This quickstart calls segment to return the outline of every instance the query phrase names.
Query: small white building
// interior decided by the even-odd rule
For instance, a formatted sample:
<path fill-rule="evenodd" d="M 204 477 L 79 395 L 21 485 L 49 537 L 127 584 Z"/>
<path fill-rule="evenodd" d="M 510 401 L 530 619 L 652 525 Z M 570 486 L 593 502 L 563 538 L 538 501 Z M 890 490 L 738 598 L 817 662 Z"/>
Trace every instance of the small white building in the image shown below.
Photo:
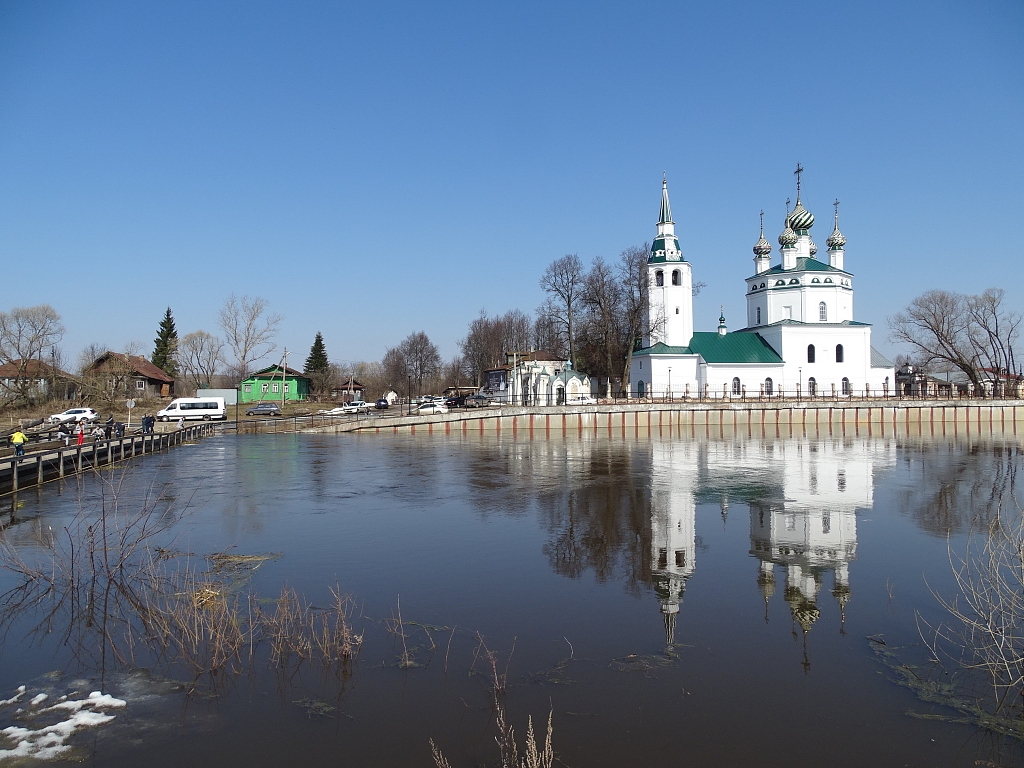
<path fill-rule="evenodd" d="M 514 405 L 531 406 L 563 405 L 568 400 L 580 395 L 589 395 L 591 391 L 591 382 L 588 375 L 574 370 L 570 362 L 563 360 L 558 356 L 542 351 L 533 351 L 522 353 L 507 353 L 507 367 L 487 373 L 500 375 L 488 375 L 492 397 Z"/>
<path fill-rule="evenodd" d="M 881 394 L 892 389 L 896 378 L 892 363 L 871 347 L 871 325 L 853 320 L 853 276 L 844 265 L 846 239 L 838 229 L 838 200 L 833 231 L 827 240 L 828 262 L 817 260 L 817 247 L 809 235 L 815 218 L 801 203 L 800 174 L 803 169 L 798 166 L 797 204 L 786 216 L 784 232 L 779 237 L 781 256 L 778 264 L 771 266 L 771 246 L 764 236 L 762 213 L 761 237 L 754 247 L 754 274 L 746 279 L 747 327 L 729 333 L 723 313 L 717 332 L 693 332 L 691 266 L 682 255 L 674 230 L 667 185 L 664 179 L 657 233 L 648 262 L 648 317 L 642 348 L 633 351 L 630 373 L 632 396 L 737 398 L 780 394 L 826 395 Z"/>

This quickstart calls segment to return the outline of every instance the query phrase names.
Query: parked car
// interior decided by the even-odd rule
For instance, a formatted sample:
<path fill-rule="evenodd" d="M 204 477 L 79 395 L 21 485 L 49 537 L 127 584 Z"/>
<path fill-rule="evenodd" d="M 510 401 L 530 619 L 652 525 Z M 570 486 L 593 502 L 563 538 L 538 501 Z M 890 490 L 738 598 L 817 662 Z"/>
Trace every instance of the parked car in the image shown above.
<path fill-rule="evenodd" d="M 342 406 L 342 413 L 369 413 L 370 409 L 370 405 L 365 401 L 353 401 Z"/>
<path fill-rule="evenodd" d="M 490 398 L 480 394 L 476 394 L 465 398 L 464 403 L 465 407 L 485 407 L 491 404 Z"/>
<path fill-rule="evenodd" d="M 384 410 L 389 408 L 389 403 L 387 399 L 382 397 L 378 399 L 375 403 L 374 407 L 379 410 Z"/>
<path fill-rule="evenodd" d="M 585 395 L 578 395 L 568 399 L 566 402 L 567 405 L 593 405 L 597 404 L 597 400 L 591 396 Z"/>
<path fill-rule="evenodd" d="M 70 422 L 91 422 L 99 419 L 99 415 L 93 408 L 71 408 L 61 413 L 52 415 L 48 419 L 49 423 L 54 424 L 58 424 Z"/>
<path fill-rule="evenodd" d="M 463 407 L 466 399 L 465 396 L 450 396 L 445 400 L 445 404 L 448 408 L 459 407 Z"/>
<path fill-rule="evenodd" d="M 449 412 L 447 406 L 442 402 L 425 402 L 418 406 L 415 411 L 416 415 L 441 414 Z"/>
<path fill-rule="evenodd" d="M 260 403 L 247 409 L 245 413 L 247 415 L 281 416 L 282 412 L 280 406 L 276 403 L 266 402 L 264 403 Z"/>

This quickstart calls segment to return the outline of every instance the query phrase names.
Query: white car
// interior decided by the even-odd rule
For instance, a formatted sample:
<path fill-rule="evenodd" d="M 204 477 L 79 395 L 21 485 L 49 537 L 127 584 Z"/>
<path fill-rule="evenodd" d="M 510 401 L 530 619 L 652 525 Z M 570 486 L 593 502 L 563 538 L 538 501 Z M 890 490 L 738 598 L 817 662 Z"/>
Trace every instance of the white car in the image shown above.
<path fill-rule="evenodd" d="M 440 414 L 448 413 L 449 411 L 446 405 L 442 402 L 427 402 L 419 405 L 415 412 L 417 415 Z"/>
<path fill-rule="evenodd" d="M 585 395 L 577 395 L 577 396 L 570 398 L 566 401 L 566 405 L 593 405 L 597 404 L 597 400 L 591 396 Z"/>
<path fill-rule="evenodd" d="M 91 422 L 95 421 L 99 418 L 99 414 L 92 408 L 71 408 L 61 413 L 52 415 L 48 418 L 48 422 L 52 424 L 58 424 L 70 422 Z"/>
<path fill-rule="evenodd" d="M 341 406 L 341 413 L 369 413 L 371 406 L 367 401 L 354 401 Z"/>

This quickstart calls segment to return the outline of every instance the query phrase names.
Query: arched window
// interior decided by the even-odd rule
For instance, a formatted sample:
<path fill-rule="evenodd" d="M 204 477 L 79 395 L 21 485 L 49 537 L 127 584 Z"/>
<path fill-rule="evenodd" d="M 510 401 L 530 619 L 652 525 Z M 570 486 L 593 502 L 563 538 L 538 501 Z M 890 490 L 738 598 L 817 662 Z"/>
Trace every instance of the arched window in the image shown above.
<path fill-rule="evenodd" d="M 847 396 L 851 394 L 851 384 L 848 378 L 844 377 L 842 380 L 842 394 Z"/>
<path fill-rule="evenodd" d="M 836 362 L 840 363 L 844 362 L 844 350 L 843 345 L 840 344 L 836 346 Z"/>
<path fill-rule="evenodd" d="M 756 322 L 758 325 L 761 324 L 761 308 L 757 306 L 756 315 Z"/>
<path fill-rule="evenodd" d="M 679 315 L 679 307 L 676 307 L 675 310 L 675 314 Z"/>
<path fill-rule="evenodd" d="M 819 302 L 819 320 L 823 322 L 827 321 L 827 306 L 825 302 Z"/>
<path fill-rule="evenodd" d="M 816 358 L 815 347 L 812 343 L 807 348 L 807 363 L 816 363 Z"/>
<path fill-rule="evenodd" d="M 769 377 L 765 379 L 764 388 L 765 394 L 769 396 L 773 394 L 773 379 Z"/>
<path fill-rule="evenodd" d="M 645 397 L 646 387 L 644 381 L 640 380 L 637 385 L 637 389 L 638 395 L 641 398 Z"/>
<path fill-rule="evenodd" d="M 734 377 L 732 381 L 732 395 L 741 395 L 741 383 L 739 377 Z"/>
<path fill-rule="evenodd" d="M 655 278 L 656 286 L 660 287 L 664 285 L 664 275 L 662 271 L 658 270 L 655 274 Z"/>
<path fill-rule="evenodd" d="M 812 395 L 812 396 L 816 394 L 817 385 L 816 384 L 816 378 L 812 377 L 808 379 L 808 394 Z"/>
<path fill-rule="evenodd" d="M 681 274 L 679 270 L 674 270 L 672 273 L 672 285 L 677 286 L 681 285 Z"/>

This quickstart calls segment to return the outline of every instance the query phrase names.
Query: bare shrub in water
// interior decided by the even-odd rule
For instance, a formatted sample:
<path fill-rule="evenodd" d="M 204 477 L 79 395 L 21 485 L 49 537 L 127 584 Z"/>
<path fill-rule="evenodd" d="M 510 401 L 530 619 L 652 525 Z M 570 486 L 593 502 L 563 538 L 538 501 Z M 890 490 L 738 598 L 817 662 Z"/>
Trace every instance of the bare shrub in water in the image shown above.
<path fill-rule="evenodd" d="M 253 664 L 266 640 L 270 664 L 311 662 L 323 666 L 346 665 L 358 656 L 363 636 L 352 628 L 353 602 L 335 585 L 328 608 L 315 608 L 286 587 L 270 612 L 262 610 L 256 594 L 239 592 L 240 583 L 272 556 L 218 553 L 201 559 L 174 550 L 170 530 L 181 518 L 171 501 L 153 493 L 138 503 L 123 503 L 119 485 L 110 483 L 94 510 L 83 505 L 62 531 L 36 530 L 33 549 L 14 544 L 6 531 L 0 542 L 0 565 L 18 577 L 18 584 L 0 597 L 0 625 L 5 633 L 22 617 L 34 612 L 42 615 L 30 633 L 40 638 L 56 631 L 81 665 L 99 672 L 101 680 L 110 666 L 128 667 L 158 663 L 171 670 L 183 668 L 194 678 L 238 673 Z"/>
<path fill-rule="evenodd" d="M 939 686 L 948 693 L 948 703 L 988 729 L 1024 738 L 1024 558 L 1024 516 L 1019 508 L 1011 514 L 1001 502 L 985 528 L 972 530 L 962 556 L 949 549 L 950 564 L 959 592 L 950 599 L 935 595 L 953 620 L 934 627 L 919 619 L 921 634 L 937 663 L 952 662 L 961 671 L 954 675 L 952 685 Z"/>

